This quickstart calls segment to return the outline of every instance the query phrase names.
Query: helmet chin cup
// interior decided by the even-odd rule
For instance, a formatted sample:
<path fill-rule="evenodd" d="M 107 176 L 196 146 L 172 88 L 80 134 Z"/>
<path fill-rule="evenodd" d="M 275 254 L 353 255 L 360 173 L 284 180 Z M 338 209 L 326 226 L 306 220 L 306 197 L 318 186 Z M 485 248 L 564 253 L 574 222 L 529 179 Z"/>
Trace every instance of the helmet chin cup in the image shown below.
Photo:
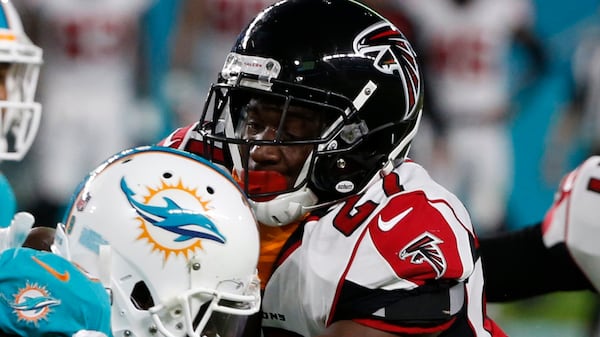
<path fill-rule="evenodd" d="M 317 196 L 308 188 L 305 188 L 289 193 L 282 194 L 271 200 L 262 202 L 250 200 L 250 204 L 259 223 L 264 225 L 276 227 L 286 225 L 302 219 L 307 213 L 307 208 L 316 204 L 318 200 Z"/>

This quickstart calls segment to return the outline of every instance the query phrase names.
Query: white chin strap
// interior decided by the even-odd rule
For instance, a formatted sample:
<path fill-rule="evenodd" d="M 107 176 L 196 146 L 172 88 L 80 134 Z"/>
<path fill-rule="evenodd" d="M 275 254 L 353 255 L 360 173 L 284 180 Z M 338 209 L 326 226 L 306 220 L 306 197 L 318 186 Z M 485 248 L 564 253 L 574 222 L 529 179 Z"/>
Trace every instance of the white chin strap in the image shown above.
<path fill-rule="evenodd" d="M 308 212 L 307 208 L 316 204 L 318 200 L 317 196 L 307 187 L 297 191 L 280 195 L 273 199 L 265 202 L 260 202 L 249 200 L 258 221 L 263 224 L 269 226 L 281 226 L 286 225 L 298 220 Z"/>

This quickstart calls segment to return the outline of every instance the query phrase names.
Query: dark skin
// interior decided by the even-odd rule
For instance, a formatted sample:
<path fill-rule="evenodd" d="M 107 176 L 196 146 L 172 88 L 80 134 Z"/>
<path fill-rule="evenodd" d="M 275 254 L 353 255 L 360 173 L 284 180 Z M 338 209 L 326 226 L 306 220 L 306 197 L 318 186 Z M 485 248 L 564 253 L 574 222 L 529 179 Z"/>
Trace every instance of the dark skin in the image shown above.
<path fill-rule="evenodd" d="M 24 247 L 45 251 L 51 251 L 51 246 L 53 242 L 55 232 L 54 228 L 46 227 L 35 227 L 31 229 L 31 230 L 26 239 L 22 245 Z"/>
<path fill-rule="evenodd" d="M 7 89 L 5 84 L 7 79 L 11 64 L 7 63 L 0 63 L 0 100 L 6 100 L 7 98 Z"/>
<path fill-rule="evenodd" d="M 266 146 L 255 145 L 249 149 L 248 169 L 260 171 L 276 171 L 286 178 L 288 187 L 292 187 L 307 157 L 313 149 L 313 145 L 283 146 Z M 242 133 L 242 138 L 253 140 L 272 140 L 276 139 L 282 113 L 280 106 L 252 99 L 246 107 L 247 115 Z M 306 108 L 291 106 L 279 137 L 280 141 L 292 141 L 313 139 L 319 135 L 321 124 L 318 114 Z"/>

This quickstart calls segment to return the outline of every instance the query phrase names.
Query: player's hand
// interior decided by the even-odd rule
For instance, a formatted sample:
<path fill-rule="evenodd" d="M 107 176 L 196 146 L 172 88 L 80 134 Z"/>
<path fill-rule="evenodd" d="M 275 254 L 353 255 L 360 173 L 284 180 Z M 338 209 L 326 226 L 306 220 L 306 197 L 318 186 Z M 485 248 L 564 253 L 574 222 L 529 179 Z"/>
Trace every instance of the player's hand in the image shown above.
<path fill-rule="evenodd" d="M 55 232 L 55 228 L 45 227 L 36 227 L 32 228 L 21 246 L 39 250 L 47 251 L 51 251 L 51 247 L 54 241 Z"/>
<path fill-rule="evenodd" d="M 0 229 L 0 252 L 10 248 L 14 248 L 19 247 L 24 243 L 36 219 L 30 213 L 26 212 L 20 212 L 15 214 L 13 218 L 9 227 Z"/>

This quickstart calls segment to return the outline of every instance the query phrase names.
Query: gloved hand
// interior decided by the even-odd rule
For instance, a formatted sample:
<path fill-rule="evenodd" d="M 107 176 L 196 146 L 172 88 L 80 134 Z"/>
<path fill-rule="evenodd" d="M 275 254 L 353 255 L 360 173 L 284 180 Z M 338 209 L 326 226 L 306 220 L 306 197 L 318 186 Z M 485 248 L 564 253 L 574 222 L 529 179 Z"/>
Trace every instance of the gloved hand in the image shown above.
<path fill-rule="evenodd" d="M 0 252 L 1 252 L 9 248 L 13 248 L 20 247 L 23 243 L 27 237 L 36 219 L 30 213 L 26 212 L 17 212 L 14 216 L 9 227 L 4 228 L 0 228 Z"/>

